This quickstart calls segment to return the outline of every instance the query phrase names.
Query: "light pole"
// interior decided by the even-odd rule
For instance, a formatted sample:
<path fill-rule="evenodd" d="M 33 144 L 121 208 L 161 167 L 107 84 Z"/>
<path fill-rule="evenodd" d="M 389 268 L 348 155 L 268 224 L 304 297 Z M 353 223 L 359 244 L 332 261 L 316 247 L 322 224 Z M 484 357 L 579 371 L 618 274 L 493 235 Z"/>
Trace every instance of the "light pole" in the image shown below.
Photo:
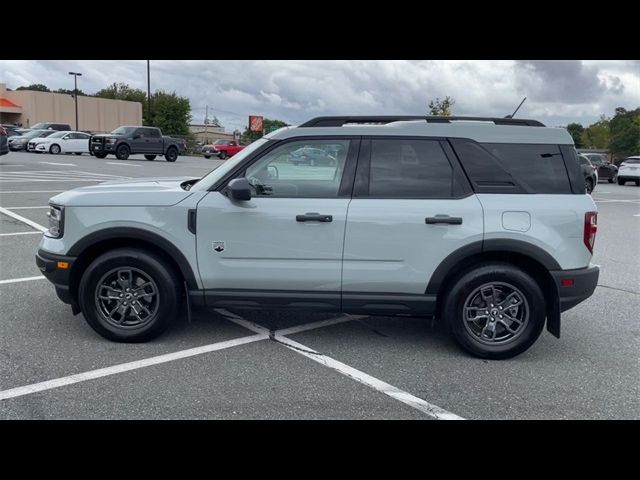
<path fill-rule="evenodd" d="M 147 90 L 148 97 L 148 103 L 147 107 L 148 125 L 153 125 L 152 121 L 151 120 L 151 104 L 150 83 L 150 62 L 151 61 L 147 60 L 147 69 L 148 91 Z"/>
<path fill-rule="evenodd" d="M 82 73 L 73 72 L 69 72 L 69 75 L 74 75 L 74 88 L 75 110 L 75 120 L 76 118 L 75 127 L 76 131 L 78 131 L 78 97 L 77 82 L 77 78 L 78 76 L 82 76 Z"/>

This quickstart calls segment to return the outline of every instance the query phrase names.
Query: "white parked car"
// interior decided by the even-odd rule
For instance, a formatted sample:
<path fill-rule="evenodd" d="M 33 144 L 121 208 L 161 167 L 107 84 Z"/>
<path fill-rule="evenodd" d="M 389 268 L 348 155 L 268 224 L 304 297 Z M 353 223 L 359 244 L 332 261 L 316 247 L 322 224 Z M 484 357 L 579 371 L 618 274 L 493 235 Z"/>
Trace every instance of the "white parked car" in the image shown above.
<path fill-rule="evenodd" d="M 640 156 L 632 156 L 625 159 L 620 165 L 618 172 L 617 180 L 619 185 L 623 185 L 629 181 L 635 181 L 636 186 L 640 186 Z"/>
<path fill-rule="evenodd" d="M 89 153 L 89 143 L 90 135 L 86 133 L 74 131 L 61 131 L 52 134 L 45 138 L 37 138 L 30 140 L 27 147 L 27 151 L 35 152 L 56 154 L 63 153 L 74 153 L 77 155 L 84 153 Z"/>

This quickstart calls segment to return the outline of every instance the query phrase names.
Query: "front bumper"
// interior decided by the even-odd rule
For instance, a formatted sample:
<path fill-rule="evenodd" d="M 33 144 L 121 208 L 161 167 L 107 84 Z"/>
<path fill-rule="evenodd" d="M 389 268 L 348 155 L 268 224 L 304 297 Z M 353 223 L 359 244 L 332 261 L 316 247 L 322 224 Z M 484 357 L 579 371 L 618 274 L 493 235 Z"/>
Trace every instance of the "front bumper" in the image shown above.
<path fill-rule="evenodd" d="M 599 266 L 595 265 L 590 265 L 589 267 L 581 269 L 570 270 L 550 271 L 556 285 L 559 295 L 560 307 L 561 313 L 572 308 L 588 298 L 592 295 L 597 285 L 599 276 Z"/>
<path fill-rule="evenodd" d="M 26 150 L 26 144 L 22 144 L 9 143 L 9 148 L 11 151 L 15 151 Z"/>
<path fill-rule="evenodd" d="M 58 297 L 65 303 L 74 305 L 75 301 L 71 293 L 70 288 L 71 269 L 77 257 L 64 256 L 51 253 L 40 249 L 36 254 L 36 264 L 42 273 L 54 286 Z M 65 262 L 67 268 L 60 268 Z"/>

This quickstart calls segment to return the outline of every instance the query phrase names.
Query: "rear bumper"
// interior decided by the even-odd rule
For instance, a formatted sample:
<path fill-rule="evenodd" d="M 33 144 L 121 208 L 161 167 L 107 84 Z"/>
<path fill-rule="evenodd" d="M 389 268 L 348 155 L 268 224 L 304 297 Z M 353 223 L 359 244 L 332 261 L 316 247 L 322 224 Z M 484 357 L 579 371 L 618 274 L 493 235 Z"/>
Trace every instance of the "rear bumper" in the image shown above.
<path fill-rule="evenodd" d="M 57 295 L 64 303 L 73 304 L 74 300 L 70 291 L 70 275 L 73 264 L 76 260 L 76 257 L 63 256 L 47 252 L 40 249 L 36 254 L 36 264 L 42 273 L 55 287 Z M 58 268 L 58 262 L 67 262 L 67 268 Z"/>
<path fill-rule="evenodd" d="M 588 298 L 592 295 L 597 285 L 599 276 L 599 266 L 595 265 L 591 265 L 585 269 L 550 271 L 556 285 L 559 294 L 560 310 L 563 312 L 572 308 Z M 563 285 L 563 280 L 568 284 L 573 281 L 572 285 Z"/>

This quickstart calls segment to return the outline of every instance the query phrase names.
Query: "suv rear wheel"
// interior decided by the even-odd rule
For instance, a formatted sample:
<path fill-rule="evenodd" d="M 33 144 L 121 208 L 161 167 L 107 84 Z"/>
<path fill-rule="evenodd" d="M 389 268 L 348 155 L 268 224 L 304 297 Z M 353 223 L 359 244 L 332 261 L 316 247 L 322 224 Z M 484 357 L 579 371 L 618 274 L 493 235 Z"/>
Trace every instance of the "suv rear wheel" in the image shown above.
<path fill-rule="evenodd" d="M 120 248 L 108 252 L 100 256 L 91 263 L 83 274 L 79 288 L 79 303 L 86 320 L 93 329 L 105 338 L 121 342 L 141 342 L 149 340 L 157 336 L 165 330 L 178 313 L 181 296 L 180 283 L 172 269 L 160 258 L 146 251 L 130 248 Z"/>
<path fill-rule="evenodd" d="M 457 278 L 445 300 L 442 312 L 457 342 L 466 350 L 474 355 L 482 358 L 501 359 L 513 357 L 527 350 L 541 334 L 546 316 L 544 296 L 539 285 L 529 274 L 510 264 L 498 262 L 479 266 L 462 274 Z"/>
<path fill-rule="evenodd" d="M 178 152 L 176 148 L 175 147 L 171 147 L 166 151 L 165 158 L 168 162 L 175 162 L 178 156 Z"/>

